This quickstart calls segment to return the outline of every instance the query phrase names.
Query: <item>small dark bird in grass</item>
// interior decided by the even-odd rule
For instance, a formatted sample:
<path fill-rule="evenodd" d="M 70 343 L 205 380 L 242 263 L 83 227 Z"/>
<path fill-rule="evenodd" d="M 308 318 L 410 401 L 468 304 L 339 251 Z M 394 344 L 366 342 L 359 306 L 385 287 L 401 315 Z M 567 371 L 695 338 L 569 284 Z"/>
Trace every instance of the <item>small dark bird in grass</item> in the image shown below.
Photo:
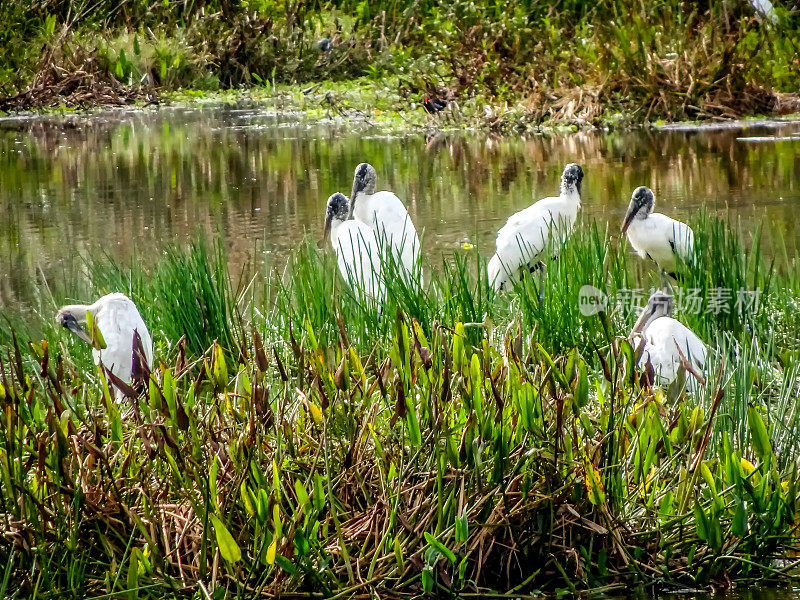
<path fill-rule="evenodd" d="M 432 114 L 440 112 L 444 110 L 447 106 L 447 101 L 439 98 L 433 97 L 425 97 L 422 102 L 422 105 L 426 112 Z"/>
<path fill-rule="evenodd" d="M 322 38 L 315 43 L 315 47 L 321 52 L 327 52 L 331 50 L 332 44 L 331 39 L 327 38 Z"/>

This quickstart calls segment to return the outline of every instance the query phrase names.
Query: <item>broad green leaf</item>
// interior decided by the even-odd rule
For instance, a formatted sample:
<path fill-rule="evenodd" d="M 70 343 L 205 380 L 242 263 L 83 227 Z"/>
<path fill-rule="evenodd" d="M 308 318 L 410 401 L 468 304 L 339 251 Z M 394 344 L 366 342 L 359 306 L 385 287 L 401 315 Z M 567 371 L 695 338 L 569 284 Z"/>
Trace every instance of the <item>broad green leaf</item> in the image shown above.
<path fill-rule="evenodd" d="M 438 552 L 448 560 L 451 564 L 455 564 L 456 560 L 455 554 L 451 551 L 443 544 L 428 532 L 424 532 L 424 536 L 429 545 L 431 546 Z"/>
<path fill-rule="evenodd" d="M 741 538 L 746 536 L 748 532 L 748 524 L 746 508 L 743 502 L 740 499 L 737 504 L 733 519 L 731 523 L 731 530 L 734 535 Z"/>
<path fill-rule="evenodd" d="M 406 420 L 409 433 L 409 440 L 414 447 L 418 447 L 421 445 L 422 441 L 420 426 L 417 415 L 416 408 L 413 404 L 411 396 L 406 396 L 406 401 L 407 409 Z"/>
<path fill-rule="evenodd" d="M 706 515 L 699 503 L 695 501 L 693 512 L 694 514 L 697 534 L 700 539 L 709 543 L 709 530 Z"/>
<path fill-rule="evenodd" d="M 238 545 L 222 521 L 214 514 L 210 515 L 212 520 L 216 535 L 216 540 L 222 556 L 228 563 L 234 563 L 241 560 L 241 551 Z"/>
<path fill-rule="evenodd" d="M 452 350 L 453 368 L 456 373 L 462 373 L 466 363 L 465 342 L 465 329 L 462 322 L 458 322 L 455 327 L 455 332 L 453 336 Z"/>
<path fill-rule="evenodd" d="M 269 517 L 269 497 L 266 491 L 262 488 L 258 490 L 257 505 L 256 504 L 257 511 L 257 517 L 260 523 L 265 524 Z"/>
<path fill-rule="evenodd" d="M 309 496 L 304 486 L 300 480 L 296 478 L 294 485 L 295 490 L 300 509 L 306 505 L 309 500 Z"/>
<path fill-rule="evenodd" d="M 217 457 L 214 455 L 209 476 L 209 496 L 216 509 L 219 508 L 217 496 L 218 494 L 217 480 L 219 468 L 219 463 Z"/>
<path fill-rule="evenodd" d="M 579 408 L 583 408 L 588 404 L 589 400 L 588 368 L 586 362 L 580 359 L 578 369 L 578 373 L 575 391 L 575 403 Z"/>
<path fill-rule="evenodd" d="M 219 388 L 226 389 L 228 384 L 228 372 L 223 349 L 220 345 L 216 344 L 214 348 L 214 357 L 213 374 L 214 380 Z"/>
<path fill-rule="evenodd" d="M 701 470 L 701 474 L 703 478 L 713 494 L 716 495 L 716 487 L 714 479 L 707 464 L 704 461 L 700 466 Z"/>
<path fill-rule="evenodd" d="M 478 423 L 483 423 L 482 398 L 481 389 L 483 385 L 483 375 L 480 360 L 477 354 L 473 354 L 470 363 L 470 381 L 472 396 L 472 406 L 478 418 Z"/>
<path fill-rule="evenodd" d="M 166 401 L 169 412 L 172 419 L 174 422 L 176 415 L 176 402 L 175 381 L 170 370 L 171 369 L 166 369 L 163 374 L 163 396 Z"/>
<path fill-rule="evenodd" d="M 244 507 L 249 516 L 255 516 L 254 498 L 253 494 L 250 490 L 245 481 L 242 481 L 240 488 L 240 493 Z"/>
<path fill-rule="evenodd" d="M 274 524 L 276 538 L 280 538 L 282 535 L 282 523 L 280 519 L 280 508 L 277 503 L 273 505 L 273 526 Z"/>
<path fill-rule="evenodd" d="M 304 328 L 306 332 L 309 342 L 310 348 L 316 352 L 317 352 L 319 348 L 316 336 L 311 323 L 308 318 L 304 318 Z"/>
<path fill-rule="evenodd" d="M 280 492 L 280 485 L 279 470 L 277 465 L 274 459 L 272 460 L 273 482 L 273 488 L 277 496 Z"/>
<path fill-rule="evenodd" d="M 659 517 L 662 519 L 666 519 L 672 516 L 672 512 L 674 497 L 673 491 L 667 491 L 662 500 L 659 507 Z"/>
<path fill-rule="evenodd" d="M 317 511 L 321 511 L 324 507 L 325 503 L 325 488 L 324 481 L 318 472 L 315 475 L 314 487 L 312 495 L 312 499 L 314 507 Z"/>
<path fill-rule="evenodd" d="M 464 543 L 468 538 L 468 522 L 466 514 L 465 514 L 455 520 L 455 539 L 457 543 Z"/>
<path fill-rule="evenodd" d="M 138 549 L 134 548 L 130 555 L 127 576 L 127 580 L 128 596 L 129 600 L 135 600 L 138 598 L 139 578 L 139 570 Z"/>
<path fill-rule="evenodd" d="M 301 529 L 296 529 L 294 536 L 294 545 L 297 552 L 300 556 L 307 556 L 310 550 L 310 546 L 307 538 L 304 533 Z"/>
<path fill-rule="evenodd" d="M 750 431 L 752 444 L 760 462 L 768 463 L 772 455 L 772 449 L 768 431 L 761 416 L 753 405 L 749 405 L 747 410 L 748 416 L 748 423 Z"/>
<path fill-rule="evenodd" d="M 112 435 L 112 441 L 120 443 L 123 441 L 123 432 L 121 420 L 119 412 L 115 410 L 112 419 L 111 431 Z"/>
<path fill-rule="evenodd" d="M 423 570 L 421 576 L 422 578 L 423 590 L 426 594 L 430 594 L 433 590 L 434 584 L 433 571 L 430 565 L 426 565 Z"/>

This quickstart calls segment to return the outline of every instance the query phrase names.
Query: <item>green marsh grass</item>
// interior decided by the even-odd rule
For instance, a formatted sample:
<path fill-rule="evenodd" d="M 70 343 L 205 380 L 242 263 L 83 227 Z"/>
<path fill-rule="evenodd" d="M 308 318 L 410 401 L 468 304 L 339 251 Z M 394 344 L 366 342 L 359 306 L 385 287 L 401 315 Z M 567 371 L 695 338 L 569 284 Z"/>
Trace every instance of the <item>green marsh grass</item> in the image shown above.
<path fill-rule="evenodd" d="M 308 242 L 285 264 L 243 286 L 232 285 L 221 246 L 196 242 L 187 249 L 172 248 L 150 267 L 101 259 L 88 266 L 87 294 L 124 290 L 138 303 L 156 341 L 158 359 L 141 392 L 116 406 L 103 376 L 90 365 L 89 350 L 59 331 L 51 317 L 61 299 L 44 294 L 37 321 L 24 326 L 15 314 L 0 324 L 0 399 L 6 415 L 0 424 L 0 495 L 6 580 L 25 596 L 238 597 L 300 593 L 329 597 L 364 597 L 371 593 L 411 596 L 621 589 L 633 584 L 704 587 L 725 579 L 774 580 L 790 577 L 782 565 L 796 550 L 800 371 L 790 299 L 800 296 L 795 258 L 771 261 L 761 253 L 758 238 L 701 215 L 693 225 L 702 254 L 685 269 L 683 285 L 698 288 L 703 299 L 716 287 L 763 287 L 760 307 L 736 318 L 707 312 L 678 314 L 713 348 L 706 374 L 709 383 L 694 397 L 673 389 L 650 389 L 634 366 L 634 350 L 625 338 L 636 316 L 611 304 L 603 315 L 581 317 L 576 300 L 581 285 L 592 284 L 613 298 L 623 290 L 660 284 L 660 276 L 594 223 L 582 223 L 544 275 L 525 278 L 513 291 L 495 295 L 481 274 L 486 265 L 477 251 L 460 251 L 439 265 L 424 265 L 425 286 L 408 289 L 388 263 L 387 298 L 380 306 L 360 303 L 341 278 L 331 252 Z"/>

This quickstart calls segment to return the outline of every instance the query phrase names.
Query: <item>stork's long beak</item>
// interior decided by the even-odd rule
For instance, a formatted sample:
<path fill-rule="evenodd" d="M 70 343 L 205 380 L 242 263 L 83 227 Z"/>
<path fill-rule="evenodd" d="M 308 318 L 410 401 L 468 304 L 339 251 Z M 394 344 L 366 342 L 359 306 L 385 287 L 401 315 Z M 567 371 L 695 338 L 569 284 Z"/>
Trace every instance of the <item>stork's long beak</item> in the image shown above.
<path fill-rule="evenodd" d="M 626 233 L 632 221 L 638 212 L 640 208 L 632 203 L 625 216 L 622 227 L 621 231 L 623 235 Z"/>
<path fill-rule="evenodd" d="M 323 237 L 322 242 L 325 243 L 329 240 L 330 236 L 331 227 L 332 215 L 326 213 L 326 218 L 323 233 Z"/>
<path fill-rule="evenodd" d="M 83 330 L 75 318 L 71 315 L 65 315 L 62 320 L 62 326 L 66 328 L 76 335 L 80 339 L 89 344 L 92 345 L 92 341 L 88 334 Z"/>
<path fill-rule="evenodd" d="M 356 202 L 356 198 L 358 191 L 358 187 L 356 178 L 354 181 L 349 200 L 349 207 L 348 220 L 353 220 L 354 208 Z"/>
<path fill-rule="evenodd" d="M 641 314 L 634 325 L 631 331 L 631 337 L 638 333 L 642 334 L 648 322 L 653 315 L 653 309 L 649 304 L 645 306 Z"/>

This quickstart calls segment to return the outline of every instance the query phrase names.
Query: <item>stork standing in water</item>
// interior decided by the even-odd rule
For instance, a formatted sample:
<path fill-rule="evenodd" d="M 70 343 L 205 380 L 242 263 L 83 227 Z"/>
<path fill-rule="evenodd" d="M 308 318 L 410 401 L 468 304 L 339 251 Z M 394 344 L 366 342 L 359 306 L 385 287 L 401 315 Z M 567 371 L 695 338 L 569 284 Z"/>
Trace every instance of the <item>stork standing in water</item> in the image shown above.
<path fill-rule="evenodd" d="M 670 384 L 677 378 L 681 369 L 685 369 L 691 374 L 687 378 L 687 389 L 696 394 L 699 382 L 705 384 L 700 373 L 705 365 L 707 353 L 706 347 L 694 332 L 678 321 L 670 316 L 674 304 L 672 294 L 657 289 L 651 296 L 631 332 L 631 338 L 636 342 L 635 347 L 643 349 L 638 363 L 641 368 L 649 362 L 652 366 L 657 384 Z"/>
<path fill-rule="evenodd" d="M 650 258 L 665 272 L 675 277 L 679 260 L 684 264 L 690 261 L 692 257 L 694 238 L 692 229 L 686 224 L 659 213 L 654 213 L 655 198 L 653 193 L 649 188 L 642 186 L 634 190 L 622 227 L 622 233 L 626 235 L 633 249 L 643 258 Z"/>
<path fill-rule="evenodd" d="M 376 191 L 377 176 L 374 167 L 367 163 L 362 163 L 356 167 L 350 201 L 350 217 L 370 227 L 382 247 L 390 251 L 393 259 L 404 274 L 408 282 L 419 280 L 420 256 L 421 247 L 416 229 L 404 204 L 394 193 L 387 191 Z"/>
<path fill-rule="evenodd" d="M 546 255 L 555 256 L 563 243 L 572 231 L 581 205 L 581 188 L 584 175 L 580 166 L 573 163 L 565 167 L 562 174 L 559 196 L 542 199 L 527 208 L 512 215 L 498 233 L 496 241 L 496 252 L 489 262 L 487 268 L 488 282 L 497 290 L 501 290 L 511 283 L 515 276 L 534 270 L 541 265 L 542 260 Z"/>
<path fill-rule="evenodd" d="M 86 323 L 87 313 L 91 313 L 94 323 L 105 341 L 106 348 L 101 350 L 93 349 L 93 356 L 96 366 L 101 364 L 118 378 L 126 383 L 131 383 L 134 360 L 134 334 L 138 332 L 148 368 L 152 367 L 153 353 L 153 345 L 151 336 L 135 304 L 123 293 L 112 293 L 102 297 L 92 304 L 86 305 L 79 304 L 62 306 L 56 316 L 56 322 L 69 330 L 85 342 L 92 344 L 92 338 L 80 327 L 81 323 Z M 119 399 L 122 392 L 117 389 L 116 394 Z"/>
<path fill-rule="evenodd" d="M 352 210 L 347 198 L 342 193 L 334 193 L 327 201 L 326 215 L 323 238 L 330 238 L 332 246 L 337 255 L 338 268 L 344 278 L 361 299 L 382 302 L 385 292 L 381 267 L 380 250 L 374 231 L 364 223 L 350 218 Z"/>

